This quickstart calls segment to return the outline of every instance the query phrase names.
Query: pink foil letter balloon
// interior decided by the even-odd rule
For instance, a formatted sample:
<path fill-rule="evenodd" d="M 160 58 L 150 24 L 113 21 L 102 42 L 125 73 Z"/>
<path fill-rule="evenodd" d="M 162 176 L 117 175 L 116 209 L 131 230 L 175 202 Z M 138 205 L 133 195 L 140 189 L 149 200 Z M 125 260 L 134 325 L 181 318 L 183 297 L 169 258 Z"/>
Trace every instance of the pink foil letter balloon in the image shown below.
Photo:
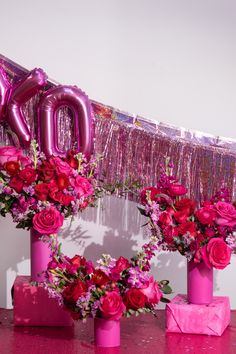
<path fill-rule="evenodd" d="M 74 86 L 57 86 L 45 92 L 44 96 L 43 96 L 39 106 L 39 133 L 40 135 L 38 140 L 42 150 L 46 156 L 54 155 L 63 157 L 66 153 L 58 148 L 57 113 L 59 109 L 65 106 L 71 110 L 73 117 L 73 121 L 74 133 L 73 140 L 77 142 L 77 147 L 79 151 L 83 153 L 88 157 L 91 155 L 93 147 L 92 132 L 92 117 L 91 113 L 92 111 L 89 99 L 80 89 Z"/>
<path fill-rule="evenodd" d="M 28 147 L 31 139 L 30 134 L 22 108 L 25 103 L 38 92 L 38 90 L 46 84 L 47 78 L 46 74 L 40 69 L 34 69 L 22 80 L 14 87 L 7 106 L 7 112 L 6 119 L 13 132 L 16 133 L 21 143 L 24 147 Z"/>
<path fill-rule="evenodd" d="M 0 67 L 0 121 L 6 120 L 9 125 L 11 129 L 17 136 L 20 142 L 23 147 L 28 147 L 30 143 L 30 132 L 28 127 L 26 121 L 23 111 L 23 105 L 32 97 L 38 92 L 38 90 L 46 84 L 47 78 L 46 74 L 40 69 L 34 69 L 23 79 L 14 86 L 11 85 L 8 81 L 4 70 Z"/>
<path fill-rule="evenodd" d="M 7 103 L 8 99 L 11 89 L 11 85 L 8 81 L 4 70 L 0 67 L 0 121 L 3 121 L 6 111 Z"/>

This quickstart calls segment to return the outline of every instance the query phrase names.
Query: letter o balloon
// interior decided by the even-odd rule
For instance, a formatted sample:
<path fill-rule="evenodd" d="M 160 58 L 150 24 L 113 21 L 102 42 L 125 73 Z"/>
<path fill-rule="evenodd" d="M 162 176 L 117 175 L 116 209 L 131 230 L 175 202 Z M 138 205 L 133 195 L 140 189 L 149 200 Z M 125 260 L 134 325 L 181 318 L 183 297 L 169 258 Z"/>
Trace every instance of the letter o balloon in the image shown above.
<path fill-rule="evenodd" d="M 78 150 L 84 154 L 88 159 L 92 153 L 93 148 L 92 125 L 92 108 L 88 97 L 78 88 L 74 86 L 63 86 L 54 87 L 45 92 L 39 104 L 38 115 L 38 120 L 39 134 L 38 139 L 41 150 L 47 156 L 55 155 L 61 157 L 65 157 L 65 152 L 59 149 L 58 144 L 58 134 L 57 127 L 58 113 L 59 109 L 65 106 L 69 108 L 72 113 L 74 124 L 73 139 L 77 144 Z"/>

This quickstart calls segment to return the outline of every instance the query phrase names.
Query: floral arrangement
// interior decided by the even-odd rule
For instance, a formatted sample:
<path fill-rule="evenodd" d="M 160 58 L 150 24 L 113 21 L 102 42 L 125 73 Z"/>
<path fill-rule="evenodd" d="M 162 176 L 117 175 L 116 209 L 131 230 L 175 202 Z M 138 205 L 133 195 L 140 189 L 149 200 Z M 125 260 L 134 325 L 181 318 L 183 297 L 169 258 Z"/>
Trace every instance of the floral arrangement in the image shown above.
<path fill-rule="evenodd" d="M 154 310 L 159 301 L 168 302 L 168 300 L 163 297 L 163 293 L 171 293 L 171 289 L 167 281 L 156 282 L 148 272 L 150 268 L 149 260 L 152 256 L 156 248 L 152 241 L 143 246 L 143 250 L 130 260 L 121 256 L 117 260 L 108 255 L 102 255 L 102 259 L 98 260 L 96 266 L 90 261 L 87 261 L 84 257 L 77 255 L 72 258 L 70 258 L 62 254 L 59 247 L 52 240 L 52 261 L 48 264 L 47 275 L 48 280 L 45 285 L 49 292 L 49 296 L 57 299 L 60 304 L 65 306 L 71 313 L 73 318 L 76 320 L 80 319 L 85 320 L 89 317 L 96 317 L 114 320 L 119 320 L 122 315 L 131 316 L 129 315 L 151 312 L 155 314 Z"/>
<path fill-rule="evenodd" d="M 96 184 L 96 162 L 93 158 L 88 162 L 82 154 L 75 150 L 71 150 L 67 152 L 65 158 L 53 156 L 46 158 L 44 154 L 39 152 L 37 143 L 32 140 L 29 156 L 25 156 L 20 149 L 10 146 L 0 147 L 0 212 L 2 216 L 6 216 L 7 212 L 11 214 L 13 221 L 17 223 L 17 228 L 33 228 L 41 234 L 48 235 L 57 233 L 62 225 L 65 218 L 76 215 L 88 206 L 93 205 L 98 195 L 99 189 Z"/>
<path fill-rule="evenodd" d="M 203 201 L 199 207 L 196 201 L 185 197 L 187 190 L 184 185 L 180 184 L 177 179 L 173 174 L 173 165 L 167 160 L 165 168 L 163 167 L 158 184 L 154 187 L 149 187 L 142 190 L 140 196 L 142 207 L 139 209 L 142 214 L 148 217 L 148 232 L 150 236 L 155 237 L 157 241 L 156 246 L 161 250 L 178 251 L 190 261 L 199 262 L 204 262 L 210 268 L 224 269 L 230 262 L 231 254 L 236 252 L 236 209 L 234 204 L 230 200 L 228 190 L 223 188 L 214 196 L 211 199 Z"/>

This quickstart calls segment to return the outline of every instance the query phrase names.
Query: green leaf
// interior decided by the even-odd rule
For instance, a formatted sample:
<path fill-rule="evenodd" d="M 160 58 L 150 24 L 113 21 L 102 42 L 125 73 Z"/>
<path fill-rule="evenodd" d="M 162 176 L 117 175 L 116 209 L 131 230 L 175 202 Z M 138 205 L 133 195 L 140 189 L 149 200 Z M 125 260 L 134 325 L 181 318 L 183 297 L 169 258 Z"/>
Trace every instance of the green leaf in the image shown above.
<path fill-rule="evenodd" d="M 172 289 L 169 285 L 165 285 L 162 289 L 161 287 L 161 291 L 165 294 L 171 294 L 172 293 Z"/>
<path fill-rule="evenodd" d="M 163 297 L 159 300 L 164 303 L 168 303 L 171 301 L 168 299 Z"/>
<path fill-rule="evenodd" d="M 147 217 L 148 215 L 146 213 L 145 209 L 141 208 L 142 207 L 137 207 L 139 211 L 141 214 L 142 215 Z"/>

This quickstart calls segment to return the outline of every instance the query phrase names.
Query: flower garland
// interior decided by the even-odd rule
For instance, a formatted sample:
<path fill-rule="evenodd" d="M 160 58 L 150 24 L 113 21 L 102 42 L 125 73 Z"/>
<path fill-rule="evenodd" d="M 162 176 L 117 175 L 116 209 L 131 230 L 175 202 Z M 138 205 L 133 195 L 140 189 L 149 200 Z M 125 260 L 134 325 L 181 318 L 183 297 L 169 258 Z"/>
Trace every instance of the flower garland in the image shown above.
<path fill-rule="evenodd" d="M 187 192 L 185 186 L 179 183 L 177 178 L 172 174 L 173 166 L 168 159 L 165 167 L 160 175 L 160 179 L 155 187 L 149 187 L 142 190 L 140 195 L 141 203 L 144 206 L 139 209 L 141 213 L 148 218 L 148 232 L 150 237 L 156 239 L 155 245 L 159 250 L 178 251 L 188 259 L 197 263 L 204 262 L 210 268 L 224 269 L 230 262 L 231 254 L 236 252 L 236 211 L 235 204 L 229 200 L 229 194 L 226 188 L 223 188 L 210 199 L 204 201 L 198 208 L 196 200 L 184 197 Z"/>
<path fill-rule="evenodd" d="M 57 299 L 60 305 L 65 306 L 71 313 L 72 317 L 76 320 L 85 320 L 89 317 L 96 317 L 117 320 L 123 315 L 127 317 L 134 315 L 138 316 L 141 313 L 146 313 L 150 312 L 155 314 L 155 310 L 159 301 L 168 302 L 168 299 L 164 298 L 162 294 L 170 294 L 172 291 L 167 280 L 158 282 L 149 274 L 150 266 L 149 260 L 153 255 L 153 253 L 156 248 L 154 240 L 143 246 L 142 250 L 129 260 L 121 256 L 117 260 L 105 254 L 95 264 L 76 254 L 72 259 L 64 255 L 53 239 L 51 242 L 52 252 L 52 261 L 48 264 L 48 268 L 46 273 L 47 279 L 45 286 L 49 293 L 50 297 Z"/>

